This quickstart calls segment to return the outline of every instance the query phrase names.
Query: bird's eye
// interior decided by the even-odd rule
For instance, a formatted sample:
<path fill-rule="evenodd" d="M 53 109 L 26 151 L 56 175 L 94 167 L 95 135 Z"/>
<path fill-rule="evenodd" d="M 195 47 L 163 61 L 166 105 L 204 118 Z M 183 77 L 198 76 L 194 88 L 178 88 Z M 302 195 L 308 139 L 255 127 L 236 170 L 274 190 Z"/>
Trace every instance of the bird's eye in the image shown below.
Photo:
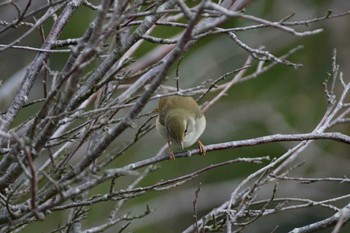
<path fill-rule="evenodd" d="M 186 126 L 184 133 L 187 134 L 188 130 L 188 127 Z"/>

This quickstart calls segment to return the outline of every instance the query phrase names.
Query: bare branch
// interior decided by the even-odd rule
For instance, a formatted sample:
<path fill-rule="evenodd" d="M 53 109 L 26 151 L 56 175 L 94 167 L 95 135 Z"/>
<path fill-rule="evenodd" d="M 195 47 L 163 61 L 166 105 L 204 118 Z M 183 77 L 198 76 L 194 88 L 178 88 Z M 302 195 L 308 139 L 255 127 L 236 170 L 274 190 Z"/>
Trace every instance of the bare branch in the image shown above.
<path fill-rule="evenodd" d="M 217 231 L 238 232 L 256 227 L 268 216 L 276 217 L 276 226 L 285 223 L 278 217 L 286 211 L 322 209 L 329 217 L 296 229 L 302 232 L 319 229 L 323 226 L 333 227 L 333 232 L 340 232 L 349 219 L 348 206 L 338 208 L 349 202 L 350 195 L 338 187 L 350 182 L 344 170 L 338 169 L 346 163 L 342 149 L 350 146 L 350 137 L 347 129 L 350 122 L 349 81 L 340 66 L 347 61 L 334 50 L 329 75 L 323 86 L 327 101 L 323 116 L 316 124 L 314 119 L 321 113 L 320 104 L 315 104 L 306 111 L 308 99 L 314 97 L 301 92 L 310 88 L 299 88 L 293 95 L 280 93 L 290 87 L 276 88 L 275 79 L 281 86 L 290 72 L 309 81 L 311 68 L 321 59 L 305 60 L 308 50 L 299 51 L 303 47 L 278 40 L 279 34 L 286 34 L 297 43 L 305 43 L 305 36 L 317 36 L 323 29 L 327 34 L 331 27 L 315 29 L 322 20 L 333 26 L 332 18 L 347 19 L 350 11 L 326 12 L 320 16 L 312 16 L 306 6 L 301 17 L 298 11 L 287 13 L 280 10 L 278 16 L 266 14 L 274 12 L 274 8 L 260 16 L 261 10 L 251 10 L 249 0 L 191 1 L 178 0 L 152 1 L 103 0 L 91 2 L 87 0 L 15 1 L 6 0 L 0 3 L 0 22 L 2 79 L 0 83 L 0 232 L 17 232 L 35 227 L 38 220 L 46 221 L 53 212 L 60 218 L 53 225 L 40 224 L 45 232 L 67 232 L 138 231 L 138 227 L 160 222 L 172 214 L 189 215 L 194 223 L 183 232 L 202 232 Z M 208 154 L 197 163 L 198 149 L 190 148 L 174 153 L 176 161 L 170 162 L 167 152 L 159 147 L 158 139 L 154 134 L 157 99 L 171 95 L 192 96 L 203 102 L 202 108 L 208 123 L 204 139 L 209 142 L 204 147 Z M 224 185 L 213 183 L 218 189 L 208 191 L 207 173 L 220 172 L 227 168 L 231 177 Z M 93 214 L 98 203 L 108 207 L 100 220 Z M 231 42 L 239 46 L 231 46 L 225 55 L 216 53 Z M 259 36 L 261 31 L 277 33 L 267 39 Z M 331 28 L 336 32 L 346 24 L 342 22 Z M 309 126 L 308 130 L 299 127 L 294 120 Z M 167 190 L 171 190 L 172 200 L 167 202 Z M 295 116 L 281 110 L 289 107 Z M 222 128 L 224 138 L 215 134 Z M 231 107 L 239 101 L 239 111 Z M 243 153 L 241 156 L 232 158 L 232 153 Z M 214 182 L 222 176 L 209 176 Z M 264 101 L 274 102 L 260 104 L 262 94 Z M 177 203 L 187 207 L 173 208 Z M 185 226 L 177 224 L 176 232 Z M 241 170 L 243 162 L 249 168 Z M 295 191 L 295 196 L 290 195 L 289 189 Z M 328 196 L 319 194 L 326 189 Z M 167 212 L 164 216 L 158 205 Z M 264 78 L 278 74 L 278 78 Z M 231 174 L 229 169 L 235 166 L 235 171 Z M 301 117 L 302 110 L 306 112 L 305 118 Z M 152 221 L 143 221 L 145 215 Z M 302 65 L 303 69 L 293 70 Z"/>

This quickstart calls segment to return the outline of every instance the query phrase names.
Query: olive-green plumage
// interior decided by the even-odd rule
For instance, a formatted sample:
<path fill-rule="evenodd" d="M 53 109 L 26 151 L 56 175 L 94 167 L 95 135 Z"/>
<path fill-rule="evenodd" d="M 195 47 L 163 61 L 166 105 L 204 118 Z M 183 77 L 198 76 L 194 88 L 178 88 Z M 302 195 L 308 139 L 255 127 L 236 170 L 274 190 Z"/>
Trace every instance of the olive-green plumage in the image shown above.
<path fill-rule="evenodd" d="M 183 148 L 190 146 L 195 143 L 204 131 L 206 124 L 205 116 L 200 109 L 196 101 L 192 97 L 172 96 L 164 97 L 159 100 L 158 110 L 159 114 L 156 123 L 157 130 L 163 137 L 172 142 Z"/>
<path fill-rule="evenodd" d="M 164 97 L 159 100 L 158 110 L 159 114 L 159 120 L 162 125 L 165 125 L 165 117 L 168 112 L 172 110 L 179 109 L 191 112 L 194 114 L 195 118 L 199 118 L 203 116 L 203 114 L 200 109 L 197 103 L 192 97 L 174 96 L 170 96 L 168 97 Z"/>

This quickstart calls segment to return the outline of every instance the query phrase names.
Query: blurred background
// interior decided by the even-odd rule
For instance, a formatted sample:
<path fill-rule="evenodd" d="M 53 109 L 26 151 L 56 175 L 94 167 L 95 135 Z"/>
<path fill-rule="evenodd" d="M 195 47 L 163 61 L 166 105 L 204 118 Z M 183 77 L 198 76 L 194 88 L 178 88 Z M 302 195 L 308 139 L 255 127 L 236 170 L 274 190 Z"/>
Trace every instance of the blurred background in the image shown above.
<path fill-rule="evenodd" d="M 337 49 L 337 59 L 345 80 L 350 81 L 350 14 L 342 17 L 320 21 L 310 25 L 295 27 L 300 31 L 321 28 L 325 29 L 322 33 L 307 37 L 297 37 L 276 29 L 266 28 L 236 33 L 239 38 L 253 48 L 263 46 L 275 55 L 280 56 L 299 45 L 304 47 L 290 57 L 290 61 L 304 65 L 298 69 L 283 65 L 279 65 L 255 79 L 235 85 L 229 91 L 227 95 L 206 112 L 207 128 L 201 140 L 204 144 L 210 144 L 250 138 L 279 133 L 284 134 L 312 132 L 325 112 L 327 105 L 323 84 L 332 70 L 331 61 L 333 49 Z M 180 232 L 193 223 L 193 202 L 195 198 L 195 191 L 201 186 L 196 206 L 199 218 L 227 200 L 234 189 L 245 177 L 263 166 L 243 163 L 226 166 L 212 170 L 183 185 L 170 190 L 159 192 L 152 192 L 128 201 L 124 206 L 122 212 L 136 214 L 143 213 L 148 206 L 154 211 L 145 217 L 134 221 L 125 232 Z M 202 40 L 188 51 L 182 61 L 179 69 L 181 88 L 196 86 L 209 79 L 213 80 L 228 72 L 242 67 L 248 55 L 226 35 L 216 35 Z M 278 157 L 297 143 L 275 143 L 265 145 L 207 153 L 204 157 L 196 156 L 190 158 L 164 162 L 140 183 L 141 187 L 189 173 L 212 164 L 240 157 L 254 157 L 263 156 Z M 304 20 L 325 16 L 330 9 L 335 14 L 350 11 L 350 0 L 292 0 L 253 0 L 246 6 L 245 13 L 272 21 L 278 21 L 291 14 L 296 14 L 290 20 Z M 304 163 L 288 175 L 298 177 L 349 177 L 349 146 L 331 141 L 321 140 L 312 144 L 295 163 Z M 26 67 L 37 53 L 12 48 L 0 53 L 0 78 L 2 82 L 0 89 L 0 112 L 6 111 L 24 75 Z M 298 226 L 303 226 L 330 216 L 332 212 L 320 207 L 315 207 L 291 211 L 262 218 L 247 228 L 244 232 L 271 232 L 278 226 L 274 232 L 286 232 Z M 336 197 L 350 193 L 349 184 L 327 183 L 302 184 L 292 181 L 279 181 L 277 197 L 287 197 L 306 198 L 318 201 Z M 155 156 L 165 142 L 153 129 L 148 135 L 144 137 L 124 155 L 115 162 L 115 166 Z M 61 39 L 81 36 L 90 21 L 85 19 L 96 15 L 89 9 L 85 7 L 78 10 L 63 32 Z M 66 220 L 66 212 L 50 214 L 44 221 L 33 224 L 21 232 L 50 232 Z M 84 222 L 86 227 L 95 225 L 107 218 L 112 204 L 107 202 L 94 205 L 88 213 Z M 55 54 L 50 57 L 50 68 L 60 70 L 65 63 L 68 55 L 64 54 Z M 23 33 L 20 28 L 10 30 L 0 35 L 0 44 L 7 44 Z M 20 44 L 39 48 L 42 42 L 39 32 L 34 32 Z M 0 20 L 11 21 L 17 12 L 10 6 L 0 8 Z M 148 42 L 144 42 L 136 52 L 135 59 L 142 58 L 156 47 Z M 28 98 L 34 100 L 42 97 L 42 84 L 39 80 Z M 179 32 L 161 28 L 154 31 L 154 35 L 167 38 Z M 273 184 L 264 187 L 259 193 L 258 200 L 271 197 Z M 116 185 L 123 190 L 136 178 L 132 177 L 123 177 Z M 247 26 L 250 22 L 235 19 L 228 22 L 226 26 Z M 33 106 L 22 111 L 21 116 L 25 119 L 38 109 Z M 104 184 L 94 189 L 95 193 L 108 192 L 109 184 Z M 170 75 L 166 85 L 175 86 L 175 68 Z M 335 129 L 346 134 L 350 133 L 350 125 L 343 125 Z M 47 33 L 54 20 L 50 19 L 45 24 L 43 30 Z M 349 199 L 336 202 L 336 207 L 342 207 L 348 203 Z M 127 142 L 135 132 L 131 130 L 123 136 Z M 32 8 L 38 7 L 46 1 L 32 1 Z M 147 106 L 145 112 L 152 110 L 156 104 L 156 100 Z M 116 232 L 122 225 L 118 225 L 106 232 Z M 119 140 L 112 146 L 117 147 L 123 145 L 123 141 Z M 337 91 L 341 94 L 341 87 L 338 82 Z M 210 98 L 210 94 L 200 102 L 202 103 Z M 350 231 L 349 225 L 343 232 Z M 319 232 L 331 232 L 327 229 Z M 24 119 L 16 119 L 18 123 Z M 100 1 L 90 1 L 96 4 Z M 18 4 L 25 2 L 18 0 Z"/>

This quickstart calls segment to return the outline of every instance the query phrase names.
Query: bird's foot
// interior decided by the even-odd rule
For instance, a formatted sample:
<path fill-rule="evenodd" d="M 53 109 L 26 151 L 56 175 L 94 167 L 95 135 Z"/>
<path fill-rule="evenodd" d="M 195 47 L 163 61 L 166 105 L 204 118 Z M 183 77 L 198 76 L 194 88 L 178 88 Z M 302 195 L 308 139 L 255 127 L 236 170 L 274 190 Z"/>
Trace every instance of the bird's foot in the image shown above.
<path fill-rule="evenodd" d="M 200 156 L 201 155 L 205 155 L 206 151 L 203 143 L 199 140 L 197 140 L 197 142 Z"/>
<path fill-rule="evenodd" d="M 175 156 L 174 153 L 170 147 L 170 142 L 168 142 L 168 146 L 167 150 L 169 158 L 169 160 L 175 160 Z"/>

